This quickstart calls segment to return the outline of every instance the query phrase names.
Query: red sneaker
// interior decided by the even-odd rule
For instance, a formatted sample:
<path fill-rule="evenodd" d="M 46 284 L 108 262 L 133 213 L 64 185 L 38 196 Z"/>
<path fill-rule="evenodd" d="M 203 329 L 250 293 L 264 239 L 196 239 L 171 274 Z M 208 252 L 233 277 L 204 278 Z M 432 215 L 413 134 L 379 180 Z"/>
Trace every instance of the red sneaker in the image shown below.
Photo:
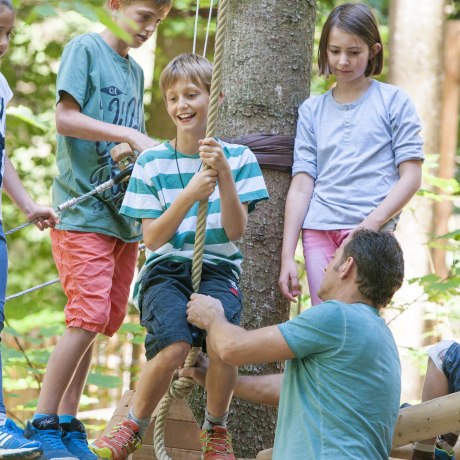
<path fill-rule="evenodd" d="M 228 433 L 227 429 L 221 426 L 214 426 L 211 430 L 203 429 L 200 436 L 203 455 L 203 460 L 237 460 L 233 452 L 231 435 Z"/>
<path fill-rule="evenodd" d="M 142 441 L 138 435 L 139 429 L 137 423 L 132 420 L 126 420 L 115 426 L 108 434 L 103 436 L 95 441 L 89 446 L 90 450 L 96 454 L 100 458 L 114 460 L 124 460 L 132 453 L 142 446 Z"/>

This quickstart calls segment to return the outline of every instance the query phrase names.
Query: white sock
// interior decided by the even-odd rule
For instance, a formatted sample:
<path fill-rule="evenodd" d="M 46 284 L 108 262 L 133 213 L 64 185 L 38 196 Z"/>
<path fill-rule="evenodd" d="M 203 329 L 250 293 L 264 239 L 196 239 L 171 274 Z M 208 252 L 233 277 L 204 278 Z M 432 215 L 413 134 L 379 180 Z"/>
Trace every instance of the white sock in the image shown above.
<path fill-rule="evenodd" d="M 414 449 L 419 451 L 422 452 L 430 452 L 434 453 L 435 451 L 435 445 L 433 444 L 424 444 L 417 442 L 414 445 Z"/>

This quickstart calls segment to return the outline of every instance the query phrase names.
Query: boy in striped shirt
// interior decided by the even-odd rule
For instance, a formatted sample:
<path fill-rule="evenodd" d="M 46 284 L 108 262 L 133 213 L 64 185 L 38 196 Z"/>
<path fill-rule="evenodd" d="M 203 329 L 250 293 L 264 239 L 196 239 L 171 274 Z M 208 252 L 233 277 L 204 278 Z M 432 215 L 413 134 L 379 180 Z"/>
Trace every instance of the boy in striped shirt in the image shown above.
<path fill-rule="evenodd" d="M 192 329 L 186 318 L 186 306 L 192 293 L 191 270 L 199 200 L 209 200 L 206 231 L 202 279 L 199 293 L 219 298 L 224 306 L 227 320 L 239 325 L 242 307 L 239 279 L 242 256 L 233 241 L 243 237 L 246 228 L 248 213 L 254 209 L 256 202 L 269 198 L 263 176 L 254 154 L 245 146 L 230 144 L 211 138 L 205 138 L 212 69 L 211 64 L 203 57 L 193 54 L 182 54 L 169 63 L 162 73 L 160 83 L 168 113 L 177 128 L 176 139 L 143 152 L 136 162 L 120 213 L 142 221 L 144 241 L 147 249 L 146 261 L 136 286 L 141 322 L 147 331 L 145 343 L 147 361 L 137 386 L 134 402 L 127 420 L 115 431 L 95 442 L 98 446 L 110 448 L 110 444 L 122 442 L 126 447 L 126 456 L 140 446 L 143 434 L 150 421 L 151 414 L 167 390 L 175 370 L 183 365 L 192 344 Z M 201 436 L 204 460 L 235 460 L 226 424 L 228 411 L 237 375 L 237 369 L 211 356 L 206 382 L 207 398 L 206 416 Z M 203 171 L 202 163 L 208 164 L 211 168 Z M 99 448 L 97 454 L 103 458 L 116 458 L 112 456 L 103 457 Z M 126 437 L 126 429 L 134 436 Z"/>

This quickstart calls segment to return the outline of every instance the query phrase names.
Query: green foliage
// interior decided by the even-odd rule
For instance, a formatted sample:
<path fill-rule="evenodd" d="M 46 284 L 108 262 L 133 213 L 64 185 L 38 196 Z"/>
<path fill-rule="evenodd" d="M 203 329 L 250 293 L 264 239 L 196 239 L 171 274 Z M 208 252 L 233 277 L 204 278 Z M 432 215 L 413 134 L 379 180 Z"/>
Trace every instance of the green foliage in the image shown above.
<path fill-rule="evenodd" d="M 100 23 L 119 34 L 123 33 L 112 22 L 103 6 L 103 0 L 72 0 L 64 1 L 14 0 L 19 9 L 16 29 L 9 52 L 0 62 L 2 71 L 12 88 L 15 96 L 7 112 L 7 150 L 25 186 L 37 202 L 50 203 L 52 180 L 56 173 L 55 160 L 55 82 L 61 54 L 66 43 L 76 35 L 101 29 Z M 66 299 L 59 283 L 7 302 L 6 309 L 8 324 L 3 333 L 4 383 L 10 411 L 21 411 L 26 416 L 35 408 L 39 385 L 57 338 L 65 330 L 63 310 Z M 157 128 L 159 118 L 163 116 L 159 109 L 163 104 L 157 85 L 160 71 L 175 54 L 192 50 L 196 0 L 174 0 L 174 9 L 159 29 L 155 64 L 154 85 L 145 91 L 152 101 L 148 109 L 149 132 L 164 139 L 168 135 L 163 127 Z M 30 227 L 8 236 L 10 269 L 8 287 L 9 295 L 58 277 L 52 258 L 48 234 Z M 431 240 L 430 247 L 442 247 L 448 252 L 451 263 L 449 276 L 445 279 L 434 276 L 420 277 L 409 282 L 422 286 L 425 297 L 436 304 L 426 317 L 437 322 L 435 334 L 448 323 L 458 324 L 460 319 L 459 295 L 460 277 L 458 258 L 460 231 L 455 231 Z M 102 407 L 111 404 L 107 391 L 120 387 L 123 373 L 129 373 L 132 381 L 139 372 L 138 365 L 122 362 L 114 366 L 106 360 L 111 342 L 102 336 L 96 345 L 96 358 L 82 402 L 84 407 Z M 459 194 L 459 183 L 455 180 L 442 180 L 427 172 L 425 182 L 436 188 L 424 189 L 418 194 L 432 200 L 451 199 Z M 144 332 L 134 313 L 130 321 L 123 325 L 116 338 L 119 343 L 142 347 Z M 378 13 L 385 50 L 388 42 L 388 14 L 389 0 L 367 0 Z M 26 221 L 8 198 L 3 198 L 3 219 L 6 230 Z M 334 0 L 318 1 L 317 25 L 315 35 L 315 58 L 321 28 L 329 12 L 338 2 Z M 292 315 L 297 314 L 310 305 L 306 287 L 301 250 L 299 246 L 297 258 L 303 288 L 299 303 L 293 306 Z M 314 57 L 311 94 L 321 94 L 333 84 L 333 80 L 317 76 L 316 61 Z M 210 2 L 202 0 L 197 50 L 201 52 Z M 212 60 L 213 37 L 216 24 L 212 21 L 207 56 Z M 448 0 L 448 6 L 453 17 L 458 15 L 458 1 Z M 423 350 L 403 350 L 418 360 L 424 354 Z M 412 305 L 394 305 L 396 316 Z M 436 166 L 429 158 L 426 170 L 433 171 Z M 33 394 L 27 393 L 27 404 L 23 403 L 24 391 L 33 389 Z M 121 355 L 122 346 L 118 346 L 114 352 Z M 386 79 L 386 66 L 381 79 Z M 19 350 L 16 340 L 25 351 Z"/>

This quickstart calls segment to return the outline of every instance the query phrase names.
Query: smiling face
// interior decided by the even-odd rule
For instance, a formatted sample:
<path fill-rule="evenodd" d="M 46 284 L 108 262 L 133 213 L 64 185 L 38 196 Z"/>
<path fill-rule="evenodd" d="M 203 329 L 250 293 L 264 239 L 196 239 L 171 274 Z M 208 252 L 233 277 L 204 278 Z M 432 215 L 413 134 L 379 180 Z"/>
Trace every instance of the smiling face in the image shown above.
<path fill-rule="evenodd" d="M 375 49 L 370 49 L 363 39 L 357 36 L 344 31 L 336 26 L 331 29 L 327 46 L 327 56 L 330 72 L 335 75 L 338 82 L 348 82 L 355 81 L 366 78 L 365 75 L 369 60 L 377 50 Z M 378 47 L 377 43 L 374 47 Z"/>
<path fill-rule="evenodd" d="M 5 54 L 9 46 L 11 33 L 14 27 L 15 17 L 16 19 L 16 13 L 3 4 L 0 8 L 0 57 Z"/>
<path fill-rule="evenodd" d="M 188 79 L 178 79 L 165 91 L 165 98 L 166 108 L 171 119 L 176 126 L 178 135 L 185 134 L 194 136 L 197 140 L 204 138 L 206 131 L 208 105 L 210 96 L 208 90 L 203 86 L 199 86 Z"/>
<path fill-rule="evenodd" d="M 148 40 L 153 34 L 157 27 L 169 12 L 169 8 L 158 9 L 153 6 L 151 0 L 140 0 L 125 6 L 115 1 L 113 10 L 115 22 L 123 28 L 133 38 L 126 45 L 132 48 L 138 48 Z"/>

